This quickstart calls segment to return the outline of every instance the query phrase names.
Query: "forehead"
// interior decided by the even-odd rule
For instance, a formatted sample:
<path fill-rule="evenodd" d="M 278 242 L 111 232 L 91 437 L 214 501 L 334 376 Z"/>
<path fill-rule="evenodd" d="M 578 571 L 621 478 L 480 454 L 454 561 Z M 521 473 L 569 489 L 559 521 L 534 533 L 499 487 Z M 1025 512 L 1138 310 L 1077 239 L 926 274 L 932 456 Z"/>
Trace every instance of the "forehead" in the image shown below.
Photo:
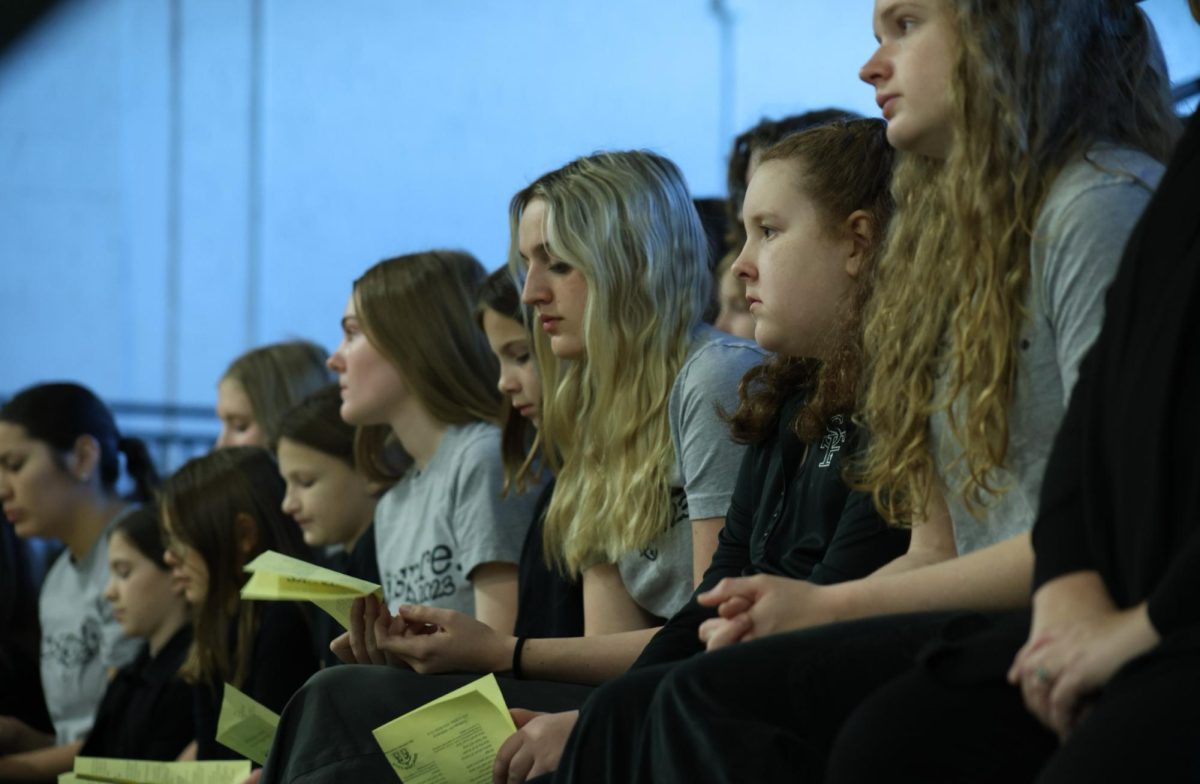
<path fill-rule="evenodd" d="M 306 468 L 315 468 L 330 463 L 340 462 L 337 458 L 289 438 L 281 437 L 278 444 L 277 453 L 277 458 L 281 472 L 286 472 L 302 466 Z"/>
<path fill-rule="evenodd" d="M 547 207 L 545 200 L 539 197 L 530 201 L 522 212 L 518 227 L 519 248 L 522 254 L 527 257 L 532 253 L 537 246 L 545 242 L 545 226 Z"/>
<path fill-rule="evenodd" d="M 243 387 L 237 380 L 230 378 L 225 378 L 218 384 L 218 407 L 233 409 L 250 409 L 250 401 Z"/>
<path fill-rule="evenodd" d="M 488 307 L 483 313 L 483 327 L 489 343 L 494 350 L 499 349 L 514 341 L 521 340 L 527 340 L 528 336 L 522 324 L 515 320 Z"/>
<path fill-rule="evenodd" d="M 342 317 L 357 317 L 356 297 L 356 293 L 352 291 L 347 300 Z"/>
<path fill-rule="evenodd" d="M 14 448 L 18 448 L 32 446 L 34 441 L 28 437 L 28 434 L 23 426 L 13 423 L 0 421 L 0 451 Z"/>
<path fill-rule="evenodd" d="M 146 558 L 142 554 L 126 535 L 120 531 L 115 531 L 108 537 L 108 557 L 110 561 L 115 561 L 119 560 L 130 561 L 139 558 Z"/>
<path fill-rule="evenodd" d="M 798 194 L 799 190 L 796 186 L 796 181 L 798 162 L 793 160 L 771 159 L 759 165 L 747 188 L 745 210 L 748 215 L 753 209 L 768 208 L 781 197 Z"/>

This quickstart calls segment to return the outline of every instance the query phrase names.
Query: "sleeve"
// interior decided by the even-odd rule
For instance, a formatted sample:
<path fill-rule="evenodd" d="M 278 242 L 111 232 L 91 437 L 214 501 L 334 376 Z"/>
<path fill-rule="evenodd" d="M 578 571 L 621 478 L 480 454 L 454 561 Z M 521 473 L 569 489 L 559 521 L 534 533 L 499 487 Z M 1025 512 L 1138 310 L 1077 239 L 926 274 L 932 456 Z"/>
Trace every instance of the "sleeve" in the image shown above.
<path fill-rule="evenodd" d="M 318 668 L 308 622 L 304 611 L 295 602 L 266 602 L 253 653 L 252 670 L 244 691 L 251 697 L 276 713 L 281 713 L 290 698 Z"/>
<path fill-rule="evenodd" d="M 876 511 L 873 499 L 869 493 L 854 491 L 848 494 L 834 534 L 821 561 L 815 564 L 808 578 L 809 582 L 826 585 L 864 577 L 906 552 L 909 540 L 909 531 L 888 525 Z"/>
<path fill-rule="evenodd" d="M 474 438 L 466 443 L 460 455 L 460 468 L 456 478 L 454 507 L 451 512 L 456 538 L 460 548 L 460 561 L 464 574 L 468 576 L 479 565 L 491 562 L 518 563 L 524 538 L 538 495 L 538 488 L 531 488 L 521 495 L 511 494 L 502 498 L 503 472 L 499 443 L 494 430 L 489 430 L 487 435 Z"/>
<path fill-rule="evenodd" d="M 762 353 L 753 346 L 734 346 L 713 343 L 702 349 L 684 369 L 676 383 L 670 402 L 672 435 L 689 508 L 689 517 L 693 520 L 724 517 L 728 508 L 738 467 L 746 448 L 730 440 L 728 425 L 722 419 L 718 411 L 735 411 L 738 402 L 737 389 L 744 373 L 762 360 Z"/>
<path fill-rule="evenodd" d="M 1123 179 L 1089 187 L 1061 204 L 1049 200 L 1038 222 L 1038 230 L 1033 241 L 1034 274 L 1040 276 L 1045 308 L 1055 337 L 1056 356 L 1062 382 L 1062 402 L 1068 403 L 1083 357 L 1098 335 L 1103 319 L 1105 293 L 1117 270 L 1126 242 L 1151 196 L 1146 187 L 1133 180 Z"/>
<path fill-rule="evenodd" d="M 1200 626 L 1200 604 L 1197 600 L 1200 591 L 1200 526 L 1197 526 L 1180 551 L 1172 560 L 1164 576 L 1148 599 L 1148 611 L 1151 623 L 1163 638 L 1183 626 Z"/>
<path fill-rule="evenodd" d="M 696 601 L 696 594 L 709 590 L 723 578 L 742 576 L 751 563 L 749 545 L 753 518 L 755 459 L 758 450 L 752 448 L 745 451 L 738 474 L 731 501 L 712 561 L 699 586 L 687 603 L 673 615 L 645 647 L 633 666 L 635 668 L 682 660 L 704 650 L 698 636 L 699 625 L 705 620 L 716 616 L 716 609 L 702 606 Z"/>

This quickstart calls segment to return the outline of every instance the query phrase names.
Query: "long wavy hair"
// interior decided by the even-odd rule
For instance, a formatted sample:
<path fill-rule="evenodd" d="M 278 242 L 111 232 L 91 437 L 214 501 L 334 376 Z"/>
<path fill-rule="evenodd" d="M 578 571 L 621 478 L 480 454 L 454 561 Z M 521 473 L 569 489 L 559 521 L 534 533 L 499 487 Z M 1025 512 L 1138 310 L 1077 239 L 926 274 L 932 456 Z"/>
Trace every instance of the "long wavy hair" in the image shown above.
<path fill-rule="evenodd" d="M 1171 107 L 1165 68 L 1147 18 L 1127 0 L 1013 0 L 1001 10 L 990 0 L 946 0 L 957 37 L 952 86 L 953 146 L 944 162 L 912 154 L 902 155 L 892 185 L 898 211 L 878 271 L 878 292 L 868 310 L 864 339 L 868 358 L 862 420 L 871 433 L 869 446 L 854 473 L 857 482 L 872 491 L 881 512 L 892 521 L 908 525 L 926 504 L 935 475 L 928 420 L 944 410 L 962 450 L 965 481 L 952 488 L 974 509 L 1005 490 L 988 473 L 1005 463 L 1009 440 L 1008 414 L 1016 381 L 1019 331 L 1027 315 L 1022 307 L 1030 282 L 1030 258 L 1035 221 L 1050 187 L 1066 163 L 1101 141 L 1133 146 L 1162 161 L 1168 157 L 1180 127 Z M 935 375 L 945 374 L 945 394 L 935 397 Z"/>
<path fill-rule="evenodd" d="M 546 559 L 571 575 L 599 562 L 614 562 L 625 553 L 646 547 L 673 523 L 670 483 L 675 457 L 667 414 L 670 391 L 688 353 L 694 331 L 711 293 L 706 238 L 680 170 L 670 161 L 649 151 L 603 152 L 581 158 L 543 176 L 515 196 L 510 205 L 510 267 L 518 276 L 522 270 L 517 230 L 522 212 L 536 198 L 546 202 L 545 233 L 549 253 L 580 271 L 587 283 L 587 300 L 583 332 L 584 358 L 564 361 L 554 356 L 544 333 L 534 335 L 543 386 L 541 439 L 545 458 L 559 476 L 545 522 Z"/>
<path fill-rule="evenodd" d="M 477 421 L 498 424 L 501 399 L 494 380 L 498 377 L 498 363 L 472 317 L 476 293 L 486 274 L 478 259 L 462 251 L 434 250 L 385 259 L 367 270 L 354 284 L 353 295 L 364 334 L 374 347 L 400 371 L 406 385 L 433 417 L 445 425 L 461 425 Z M 406 458 L 400 461 L 391 455 L 394 439 L 388 424 L 358 427 L 355 452 L 358 469 L 372 481 L 394 482 L 411 463 Z"/>
<path fill-rule="evenodd" d="M 868 214 L 873 225 L 872 245 L 839 311 L 841 319 L 825 338 L 824 359 L 776 355 L 747 371 L 739 386 L 739 407 L 728 419 L 735 442 L 757 443 L 773 436 L 779 411 L 787 399 L 801 391 L 807 395 L 790 426 L 802 441 L 813 442 L 821 437 L 832 415 L 852 413 L 855 409 L 863 360 L 862 333 L 863 312 L 874 288 L 876 264 L 893 210 L 889 185 L 895 155 L 886 138 L 886 123 L 876 118 L 833 122 L 792 135 L 764 151 L 761 161 L 786 161 L 793 167 L 795 186 L 818 207 L 824 233 L 834 237 L 843 230 L 846 219 L 858 209 Z"/>

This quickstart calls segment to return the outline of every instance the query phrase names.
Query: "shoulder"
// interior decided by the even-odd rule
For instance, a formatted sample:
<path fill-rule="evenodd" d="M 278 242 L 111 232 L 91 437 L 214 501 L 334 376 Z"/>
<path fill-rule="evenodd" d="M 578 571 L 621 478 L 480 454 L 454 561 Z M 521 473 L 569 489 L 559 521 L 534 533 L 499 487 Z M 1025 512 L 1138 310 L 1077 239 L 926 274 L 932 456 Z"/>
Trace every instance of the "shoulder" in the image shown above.
<path fill-rule="evenodd" d="M 1053 234 L 1083 223 L 1102 229 L 1114 212 L 1128 214 L 1132 211 L 1134 220 L 1151 196 L 1163 173 L 1163 165 L 1145 153 L 1136 149 L 1108 144 L 1098 144 L 1068 162 L 1056 177 L 1047 194 L 1037 220 L 1037 234 Z"/>
<path fill-rule="evenodd" d="M 763 349 L 753 342 L 723 333 L 707 325 L 702 325 L 696 332 L 687 357 L 674 383 L 674 390 L 678 392 L 693 389 L 725 388 L 732 382 L 735 387 L 747 370 L 763 361 L 766 355 Z"/>

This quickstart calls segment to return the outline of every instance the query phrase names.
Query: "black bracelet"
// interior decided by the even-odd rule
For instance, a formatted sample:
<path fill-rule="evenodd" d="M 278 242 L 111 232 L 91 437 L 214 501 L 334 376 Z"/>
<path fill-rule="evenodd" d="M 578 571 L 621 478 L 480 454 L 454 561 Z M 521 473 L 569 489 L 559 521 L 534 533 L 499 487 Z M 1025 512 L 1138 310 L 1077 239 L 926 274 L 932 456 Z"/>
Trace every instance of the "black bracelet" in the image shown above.
<path fill-rule="evenodd" d="M 519 635 L 515 645 L 512 658 L 512 673 L 514 678 L 520 680 L 525 678 L 521 668 L 521 659 L 523 648 L 528 638 Z"/>

